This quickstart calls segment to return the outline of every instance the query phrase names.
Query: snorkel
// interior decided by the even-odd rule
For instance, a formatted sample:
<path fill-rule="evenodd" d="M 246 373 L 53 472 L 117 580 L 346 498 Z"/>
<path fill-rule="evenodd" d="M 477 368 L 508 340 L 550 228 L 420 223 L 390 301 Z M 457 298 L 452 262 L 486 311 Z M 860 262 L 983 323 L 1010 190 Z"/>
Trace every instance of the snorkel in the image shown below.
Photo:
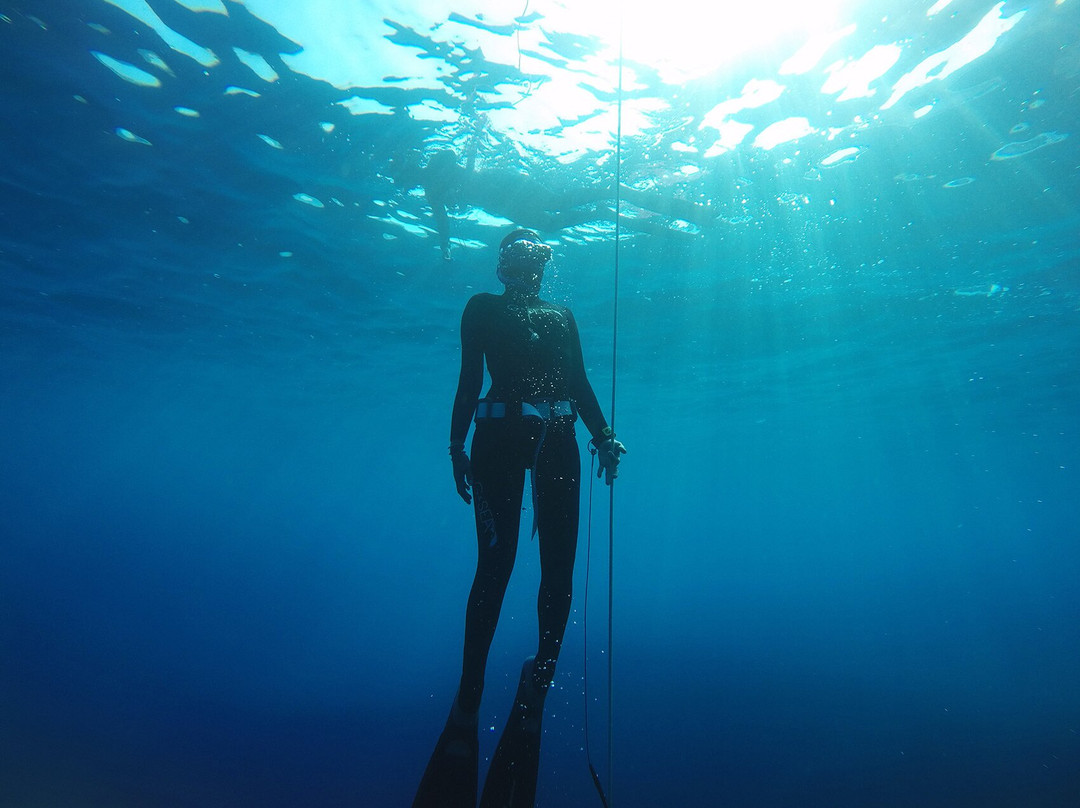
<path fill-rule="evenodd" d="M 506 236 L 501 243 L 497 271 L 497 275 L 508 291 L 535 297 L 539 292 L 545 266 L 552 256 L 552 249 L 542 241 L 536 232 L 526 229 L 517 229 Z"/>

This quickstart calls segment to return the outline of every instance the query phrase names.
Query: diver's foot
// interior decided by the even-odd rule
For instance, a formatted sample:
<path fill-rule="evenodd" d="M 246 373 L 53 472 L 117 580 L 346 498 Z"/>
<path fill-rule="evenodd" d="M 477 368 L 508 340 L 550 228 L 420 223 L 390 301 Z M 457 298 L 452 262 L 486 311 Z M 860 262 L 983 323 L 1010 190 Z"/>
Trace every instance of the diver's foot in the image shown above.
<path fill-rule="evenodd" d="M 476 754 L 478 723 L 478 712 L 467 712 L 460 706 L 460 693 L 455 697 L 444 732 L 446 739 L 445 752 L 448 756 L 465 758 Z"/>
<path fill-rule="evenodd" d="M 467 728 L 471 727 L 475 729 L 478 725 L 478 710 L 470 712 L 465 710 L 461 705 L 460 696 L 460 691 L 455 697 L 452 706 L 448 722 L 460 727 Z"/>
<path fill-rule="evenodd" d="M 543 687 L 537 682 L 535 657 L 530 656 L 525 661 L 522 668 L 513 711 L 517 716 L 520 723 L 520 729 L 530 735 L 539 735 L 540 731 L 547 689 Z"/>

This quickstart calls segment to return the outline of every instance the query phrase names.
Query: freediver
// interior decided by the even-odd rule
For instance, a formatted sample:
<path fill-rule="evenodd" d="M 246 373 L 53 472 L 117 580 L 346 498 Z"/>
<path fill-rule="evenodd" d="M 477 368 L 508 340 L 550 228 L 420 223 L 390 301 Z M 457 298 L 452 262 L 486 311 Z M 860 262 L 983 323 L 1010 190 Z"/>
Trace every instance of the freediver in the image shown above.
<path fill-rule="evenodd" d="M 539 640 L 535 655 L 525 660 L 511 711 L 493 758 L 480 801 L 480 808 L 534 806 L 544 701 L 553 677 L 570 609 L 579 517 L 580 458 L 574 424 L 580 416 L 598 453 L 599 472 L 610 486 L 617 476 L 620 457 L 626 450 L 606 421 L 585 371 L 578 330 L 571 310 L 539 298 L 544 269 L 553 252 L 533 230 L 515 229 L 501 241 L 496 274 L 505 287 L 501 295 L 481 293 L 468 300 L 461 321 L 461 367 L 451 418 L 449 451 L 456 489 L 464 502 L 473 505 L 478 549 L 477 568 L 467 603 L 462 673 L 447 721 L 426 769 L 413 804 L 414 808 L 475 808 L 478 785 L 478 716 L 488 655 L 516 555 L 525 475 L 530 472 L 535 530 L 539 535 L 541 578 L 538 596 Z M 469 455 L 464 448 L 472 419 L 476 424 Z M 485 362 L 491 385 L 481 399 Z"/>

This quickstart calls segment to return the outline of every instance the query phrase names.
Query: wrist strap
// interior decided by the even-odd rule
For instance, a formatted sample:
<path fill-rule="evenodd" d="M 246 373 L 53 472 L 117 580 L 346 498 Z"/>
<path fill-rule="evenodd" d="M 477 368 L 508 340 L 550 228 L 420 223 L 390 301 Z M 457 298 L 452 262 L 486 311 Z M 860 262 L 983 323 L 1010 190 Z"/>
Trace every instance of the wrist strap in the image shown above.
<path fill-rule="evenodd" d="M 606 426 L 601 430 L 599 435 L 592 438 L 591 443 L 598 448 L 602 444 L 615 438 L 615 434 L 610 426 Z"/>

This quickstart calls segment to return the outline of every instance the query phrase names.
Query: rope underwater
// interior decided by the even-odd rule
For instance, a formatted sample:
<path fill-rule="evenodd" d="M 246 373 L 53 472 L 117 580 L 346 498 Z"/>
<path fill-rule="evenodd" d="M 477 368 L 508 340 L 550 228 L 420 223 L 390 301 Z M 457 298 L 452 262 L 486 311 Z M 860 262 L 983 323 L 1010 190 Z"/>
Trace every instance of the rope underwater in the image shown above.
<path fill-rule="evenodd" d="M 608 702 L 608 786 L 606 794 L 591 758 L 588 727 L 588 597 L 591 556 L 592 485 L 590 481 L 585 598 L 585 662 L 584 666 L 585 716 L 584 722 L 586 755 L 589 770 L 603 807 L 610 808 L 613 801 L 614 765 L 613 631 L 614 511 L 614 480 L 609 489 L 608 553 L 608 614 L 607 637 L 608 652 L 607 667 Z M 612 363 L 611 426 L 614 432 L 616 420 L 616 399 L 620 241 L 621 237 L 621 159 L 623 91 L 623 43 L 622 18 L 620 14 L 619 30 L 616 143 L 615 148 L 615 186 L 616 192 L 613 285 Z M 590 480 L 596 455 L 596 449 L 590 443 Z"/>
<path fill-rule="evenodd" d="M 586 565 L 585 579 L 583 632 L 584 654 L 584 727 L 586 760 L 592 779 L 604 808 L 608 808 L 608 802 L 599 776 L 592 761 L 589 739 L 588 659 L 588 609 L 591 562 L 591 547 L 593 492 L 594 484 L 593 479 L 597 450 L 591 442 L 587 445 L 591 456 L 589 475 L 590 482 L 588 504 Z"/>

